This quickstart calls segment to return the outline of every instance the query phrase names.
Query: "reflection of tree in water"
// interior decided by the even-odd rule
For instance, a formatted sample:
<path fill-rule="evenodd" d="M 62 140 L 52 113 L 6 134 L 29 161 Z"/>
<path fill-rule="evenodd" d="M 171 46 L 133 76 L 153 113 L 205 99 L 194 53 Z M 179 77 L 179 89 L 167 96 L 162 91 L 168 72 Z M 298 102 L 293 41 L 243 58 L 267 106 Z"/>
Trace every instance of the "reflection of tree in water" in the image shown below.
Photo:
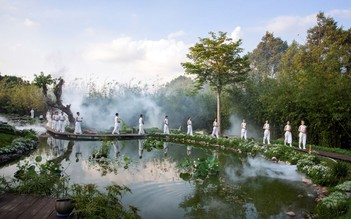
<path fill-rule="evenodd" d="M 51 161 L 55 162 L 60 163 L 64 160 L 69 161 L 69 158 L 72 152 L 73 147 L 75 143 L 73 142 L 75 141 L 70 140 L 67 146 L 67 148 L 62 155 L 51 160 Z"/>
<path fill-rule="evenodd" d="M 315 204 L 312 198 L 306 198 L 307 194 L 306 190 L 301 186 L 296 185 L 298 182 L 271 178 L 262 176 L 254 177 L 241 177 L 237 180 L 231 180 L 233 176 L 229 176 L 227 172 L 222 170 L 219 176 L 208 178 L 204 180 L 194 179 L 189 182 L 194 186 L 193 193 L 185 197 L 179 206 L 185 210 L 186 217 L 193 218 L 268 218 L 272 215 L 281 218 L 289 217 L 284 212 L 293 211 L 298 215 L 303 216 L 303 212 L 313 208 Z M 240 167 L 247 165 L 245 160 L 241 157 L 227 156 L 222 156 L 220 162 L 221 167 Z M 241 171 L 237 171 L 238 168 L 234 171 L 240 176 L 242 175 Z M 299 198 L 298 195 L 303 195 L 305 198 Z"/>
<path fill-rule="evenodd" d="M 186 197 L 183 202 L 178 205 L 186 211 L 186 216 L 190 218 L 226 218 L 230 217 L 239 218 L 244 218 L 244 210 L 235 206 L 242 206 L 245 202 L 245 196 L 240 191 L 240 187 L 234 187 L 228 184 L 220 178 L 212 177 L 203 181 L 201 180 L 196 180 L 192 181 L 193 185 L 195 186 L 193 194 Z"/>

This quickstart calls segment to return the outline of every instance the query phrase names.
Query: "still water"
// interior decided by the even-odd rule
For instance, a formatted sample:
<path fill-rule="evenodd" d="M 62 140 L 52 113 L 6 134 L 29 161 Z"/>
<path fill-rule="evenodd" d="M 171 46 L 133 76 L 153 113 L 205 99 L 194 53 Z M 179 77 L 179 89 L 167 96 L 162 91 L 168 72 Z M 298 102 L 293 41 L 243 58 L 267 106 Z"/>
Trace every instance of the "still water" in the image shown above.
<path fill-rule="evenodd" d="M 303 176 L 296 172 L 296 166 L 276 164 L 259 157 L 252 158 L 241 155 L 223 153 L 218 151 L 169 143 L 165 143 L 164 148 L 148 151 L 143 147 L 143 140 L 131 140 L 114 142 L 108 155 L 110 164 L 109 169 L 104 168 L 89 159 L 91 155 L 101 148 L 102 142 L 86 141 L 71 141 L 50 138 L 40 138 L 40 145 L 32 154 L 23 159 L 34 160 L 35 156 L 40 155 L 47 160 L 55 158 L 60 161 L 71 179 L 71 183 L 94 183 L 102 187 L 113 184 L 127 185 L 133 193 L 126 193 L 122 201 L 126 206 L 133 205 L 140 209 L 139 214 L 144 218 L 239 218 L 289 218 L 285 212 L 294 211 L 299 219 L 307 212 L 311 212 L 315 206 L 313 189 L 301 182 Z M 186 181 L 179 177 L 181 170 L 179 165 L 185 157 L 196 159 L 200 157 L 206 157 L 210 155 L 218 156 L 221 168 L 219 176 L 204 180 L 192 180 Z M 0 175 L 11 176 L 16 170 L 16 162 L 0 167 Z"/>

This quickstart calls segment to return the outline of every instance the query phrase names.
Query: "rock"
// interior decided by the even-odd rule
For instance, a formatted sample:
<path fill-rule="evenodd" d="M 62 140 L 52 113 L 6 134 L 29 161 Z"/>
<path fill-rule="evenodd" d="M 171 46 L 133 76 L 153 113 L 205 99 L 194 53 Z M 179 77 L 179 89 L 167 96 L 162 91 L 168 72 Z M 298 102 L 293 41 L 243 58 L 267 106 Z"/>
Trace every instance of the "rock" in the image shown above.
<path fill-rule="evenodd" d="M 291 217 L 295 217 L 297 215 L 292 211 L 288 211 L 290 212 L 286 212 L 286 216 L 287 215 Z"/>
<path fill-rule="evenodd" d="M 277 162 L 278 161 L 276 157 L 272 157 L 271 159 L 273 162 Z"/>
<path fill-rule="evenodd" d="M 311 185 L 312 184 L 312 180 L 310 179 L 304 178 L 303 177 L 302 182 L 308 185 Z"/>
<path fill-rule="evenodd" d="M 304 197 L 301 193 L 300 195 L 299 193 L 298 198 L 303 198 Z"/>

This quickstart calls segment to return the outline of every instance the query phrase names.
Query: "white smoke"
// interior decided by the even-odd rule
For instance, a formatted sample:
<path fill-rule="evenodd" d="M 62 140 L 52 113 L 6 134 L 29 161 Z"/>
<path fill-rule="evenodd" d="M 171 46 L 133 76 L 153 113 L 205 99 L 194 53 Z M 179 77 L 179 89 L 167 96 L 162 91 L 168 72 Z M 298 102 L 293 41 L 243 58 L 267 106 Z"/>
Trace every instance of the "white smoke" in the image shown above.
<path fill-rule="evenodd" d="M 236 166 L 229 166 L 225 168 L 225 171 L 232 181 L 240 181 L 250 177 L 255 177 L 260 176 L 272 178 L 277 179 L 282 179 L 294 181 L 302 181 L 302 176 L 297 171 L 296 165 L 285 165 L 274 163 L 263 158 L 259 157 L 253 158 L 249 157 L 245 163 L 241 167 L 240 165 Z"/>
<path fill-rule="evenodd" d="M 224 134 L 233 136 L 240 137 L 241 133 L 241 124 L 243 120 L 244 119 L 245 119 L 247 126 L 247 138 L 255 138 L 255 139 L 263 137 L 263 131 L 262 129 L 262 134 L 259 128 L 250 122 L 250 120 L 243 118 L 239 118 L 239 117 L 235 115 L 231 115 L 230 117 L 230 121 L 231 127 L 227 130 L 224 133 Z"/>
<path fill-rule="evenodd" d="M 69 85 L 63 89 L 63 102 L 66 104 L 71 104 L 72 113 L 76 116 L 76 112 L 79 112 L 83 118 L 83 124 L 90 128 L 98 131 L 111 129 L 114 125 L 114 121 L 115 113 L 119 113 L 120 119 L 129 127 L 138 127 L 138 123 L 140 114 L 143 114 L 145 124 L 144 128 L 156 127 L 160 127 L 163 117 L 162 119 L 161 109 L 148 94 L 131 94 L 133 93 L 124 94 L 118 91 L 114 84 L 111 88 L 112 95 L 111 93 L 106 97 L 96 98 L 90 102 L 87 101 L 89 89 L 88 85 L 82 86 L 73 86 Z"/>

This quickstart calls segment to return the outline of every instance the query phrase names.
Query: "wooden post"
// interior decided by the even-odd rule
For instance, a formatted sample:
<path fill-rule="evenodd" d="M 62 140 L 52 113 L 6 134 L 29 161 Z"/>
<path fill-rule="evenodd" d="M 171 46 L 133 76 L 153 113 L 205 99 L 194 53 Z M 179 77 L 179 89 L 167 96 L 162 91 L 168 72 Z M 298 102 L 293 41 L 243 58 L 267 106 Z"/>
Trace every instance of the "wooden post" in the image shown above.
<path fill-rule="evenodd" d="M 309 154 L 311 154 L 312 150 L 312 145 L 310 143 L 309 150 Z"/>

